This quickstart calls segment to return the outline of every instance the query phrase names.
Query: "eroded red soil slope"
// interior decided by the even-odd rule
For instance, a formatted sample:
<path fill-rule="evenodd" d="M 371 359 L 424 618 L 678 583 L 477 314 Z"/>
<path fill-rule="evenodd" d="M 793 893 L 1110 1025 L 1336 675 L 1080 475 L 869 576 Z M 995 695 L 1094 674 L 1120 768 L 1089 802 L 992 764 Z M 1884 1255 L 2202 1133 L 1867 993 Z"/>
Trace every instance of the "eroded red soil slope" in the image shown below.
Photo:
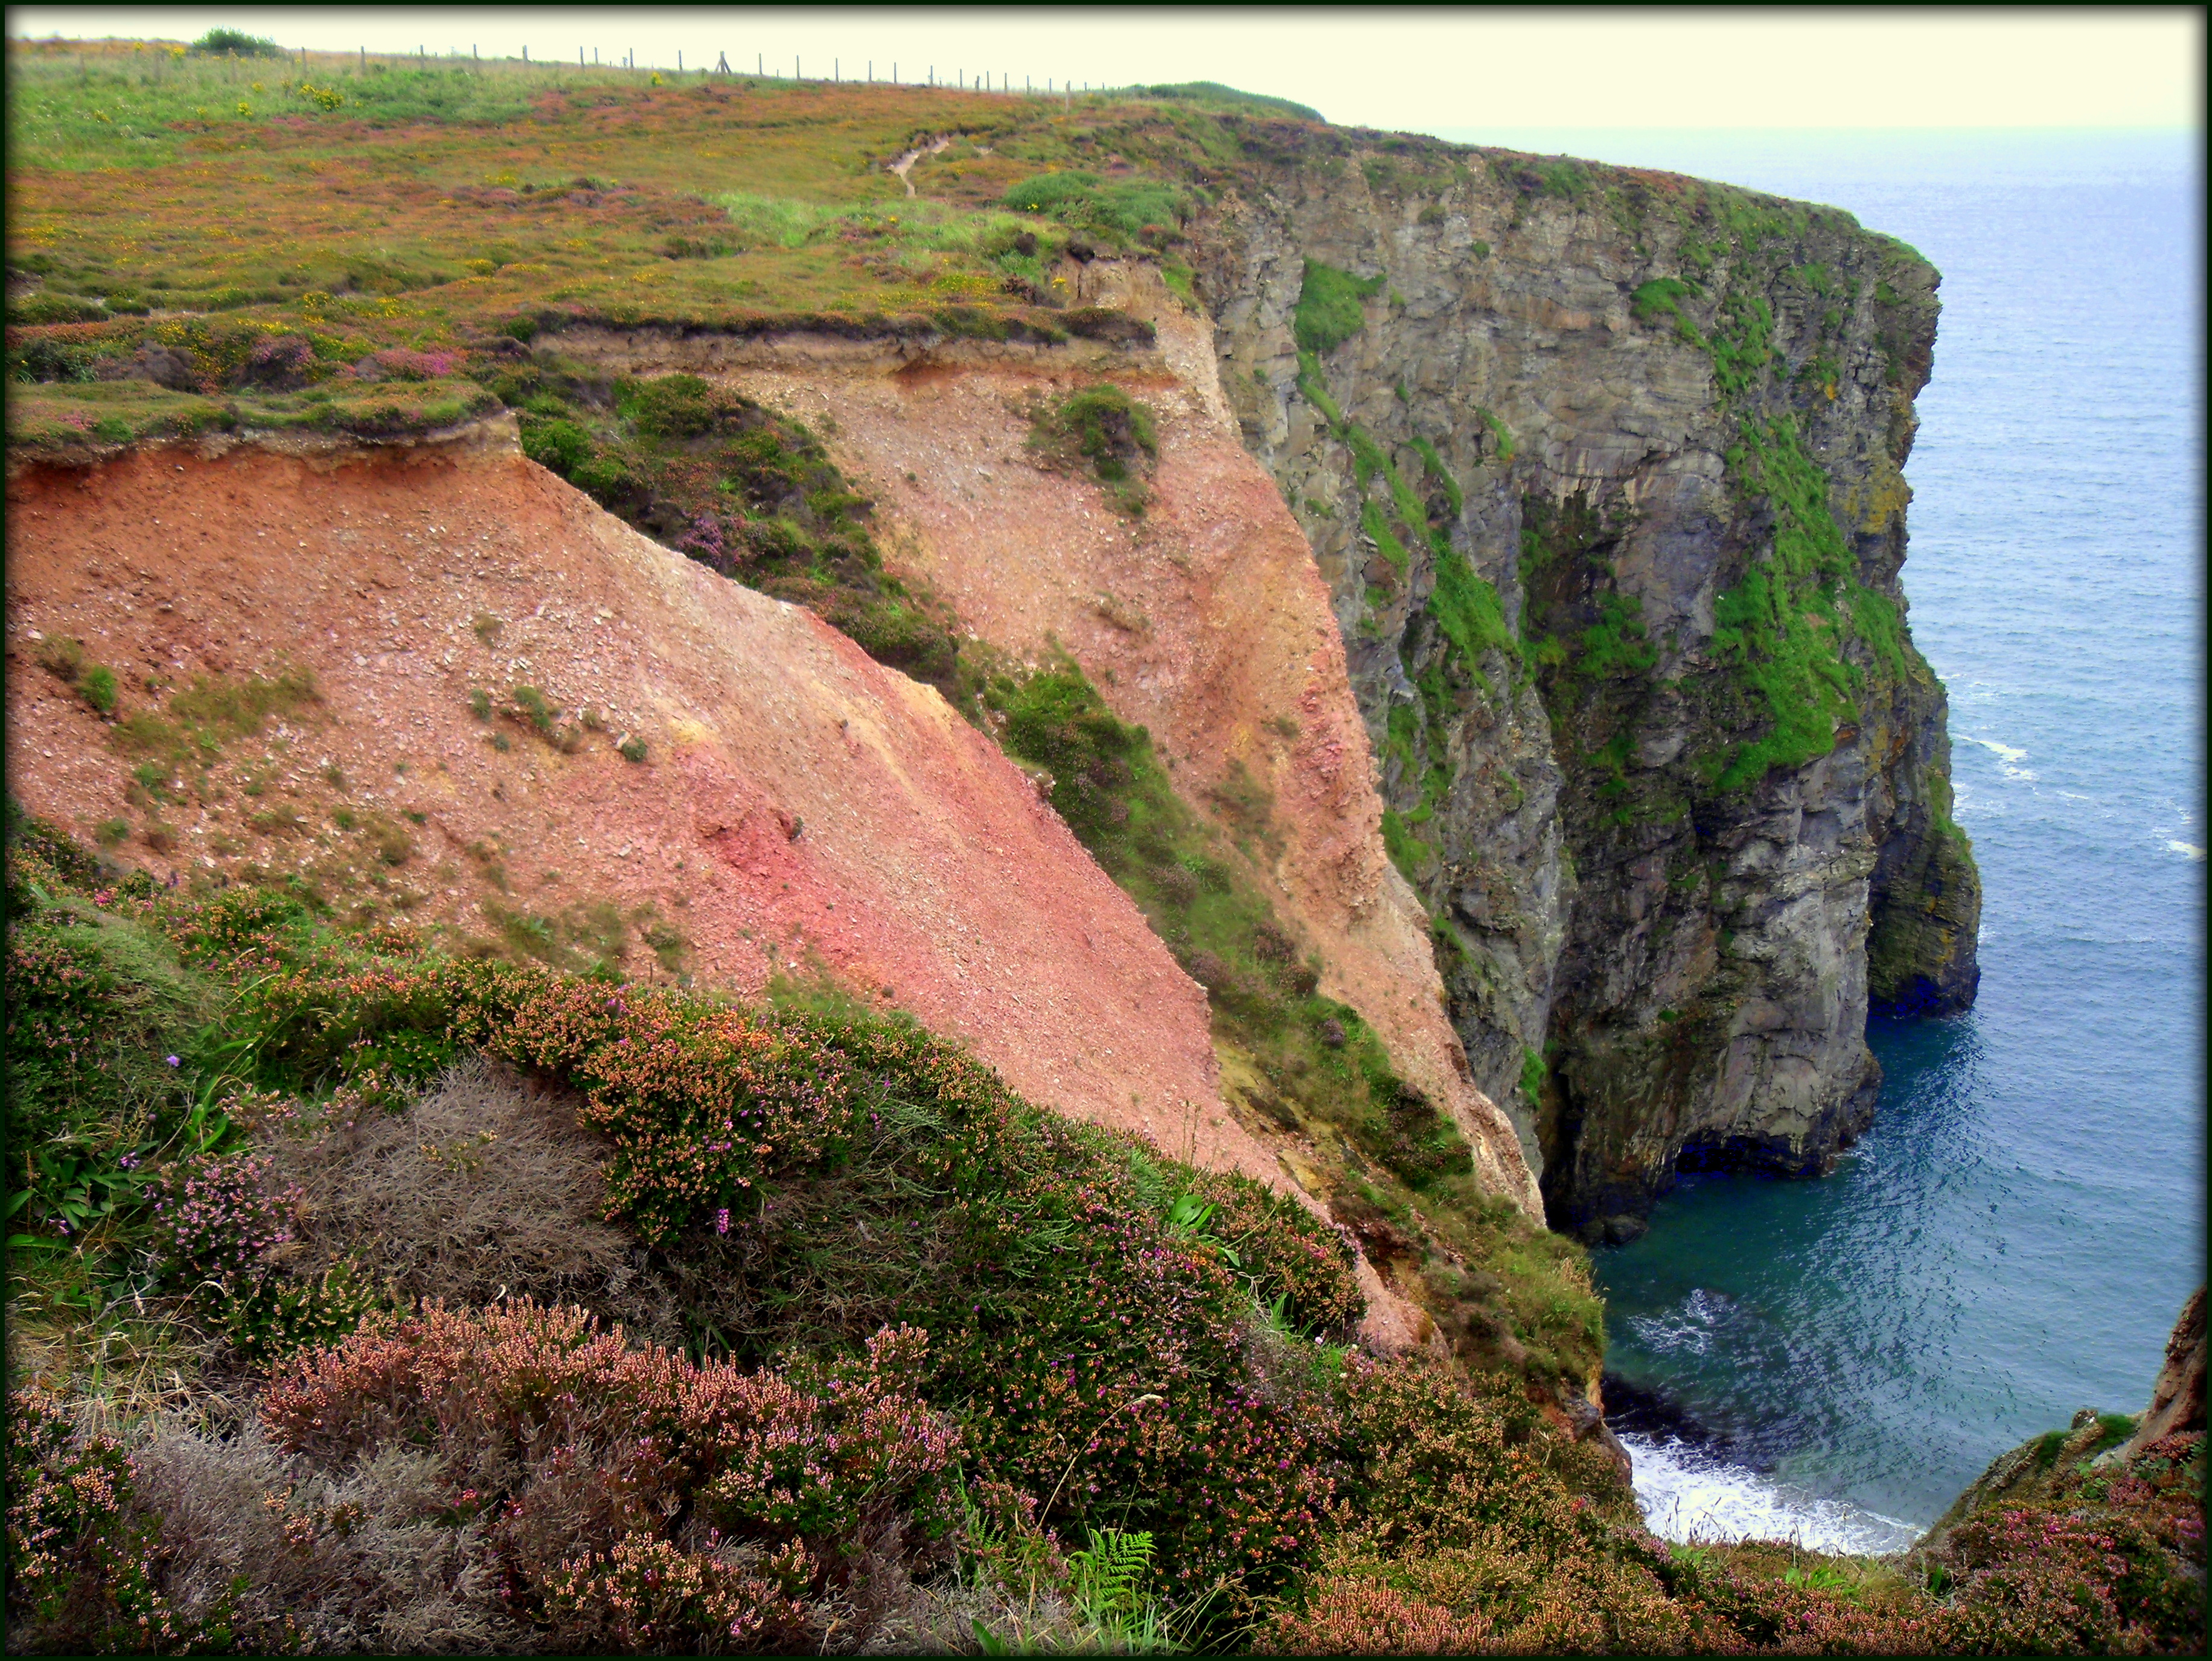
<path fill-rule="evenodd" d="M 1076 657 L 1119 716 L 1150 729 L 1191 805 L 1231 822 L 1281 912 L 1324 961 L 1323 991 L 1356 1007 L 1382 1037 L 1400 1071 L 1449 1109 L 1472 1145 L 1485 1186 L 1542 1217 L 1537 1186 L 1506 1115 L 1474 1085 L 1446 1013 L 1421 904 L 1386 855 L 1370 755 L 1326 588 L 1302 531 L 1264 470 L 1244 450 L 1220 389 L 1209 323 L 1170 299 L 1153 270 L 1102 261 L 1080 271 L 1080 299 L 1153 321 L 1159 348 L 1117 362 L 1096 354 L 961 347 L 913 356 L 879 349 L 775 348 L 659 332 L 569 331 L 562 349 L 626 373 L 686 371 L 712 376 L 809 421 L 875 500 L 888 561 L 932 585 L 985 641 L 1035 659 L 1062 648 Z M 1146 401 L 1158 418 L 1158 454 L 1149 510 L 1140 520 L 1117 514 L 1095 480 L 1040 465 L 1030 446 L 1030 407 L 1105 378 Z"/>
<path fill-rule="evenodd" d="M 1148 1132 L 1166 1149 L 1285 1185 L 1279 1165 L 1221 1110 L 1204 997 L 1024 777 L 932 691 L 878 666 L 812 615 L 762 597 L 645 539 L 520 457 L 506 422 L 405 457 L 155 451 L 94 470 L 26 469 L 9 482 L 8 633 L 10 785 L 28 808 L 89 839 L 105 824 L 130 827 L 118 854 L 164 878 L 301 871 L 341 914 L 399 916 L 580 962 L 613 949 L 630 972 L 759 991 L 776 967 L 819 965 L 971 1045 L 1030 1099 L 1077 1116 Z M 165 711 L 202 676 L 228 685 L 305 669 L 319 694 L 226 742 L 205 776 L 102 719 L 41 661 L 42 641 L 72 636 L 121 683 L 116 718 Z M 514 687 L 536 688 L 581 744 L 568 754 L 511 709 Z M 641 763 L 617 753 L 625 734 L 647 744 Z"/>

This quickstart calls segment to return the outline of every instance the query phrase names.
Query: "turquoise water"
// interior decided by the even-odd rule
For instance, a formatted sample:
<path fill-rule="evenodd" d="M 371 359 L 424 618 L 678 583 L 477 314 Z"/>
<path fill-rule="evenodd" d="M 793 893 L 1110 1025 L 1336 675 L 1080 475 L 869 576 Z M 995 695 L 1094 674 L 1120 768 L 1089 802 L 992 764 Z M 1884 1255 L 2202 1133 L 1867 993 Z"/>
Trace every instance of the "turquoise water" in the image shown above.
<path fill-rule="evenodd" d="M 1486 140 L 1672 168 L 1837 204 L 1918 248 L 1942 270 L 1943 317 L 1908 477 L 1916 492 L 1905 579 L 1916 641 L 1949 688 L 1959 820 L 1972 836 L 1986 890 L 1979 1003 L 1970 1015 L 1937 1022 L 1875 1021 L 1869 1038 L 1886 1071 L 1876 1125 L 1834 1177 L 1815 1182 L 1698 1178 L 1660 1203 L 1644 1239 L 1597 1255 L 1615 1373 L 1680 1407 L 1705 1434 L 1631 1437 L 1646 1506 L 1718 1533 L 1788 1531 L 1874 1548 L 1899 1543 L 1934 1519 L 1996 1454 L 2090 1406 L 2132 1412 L 2144 1405 L 2179 1306 L 2204 1273 L 2201 218 L 2193 137 L 1498 135 Z"/>

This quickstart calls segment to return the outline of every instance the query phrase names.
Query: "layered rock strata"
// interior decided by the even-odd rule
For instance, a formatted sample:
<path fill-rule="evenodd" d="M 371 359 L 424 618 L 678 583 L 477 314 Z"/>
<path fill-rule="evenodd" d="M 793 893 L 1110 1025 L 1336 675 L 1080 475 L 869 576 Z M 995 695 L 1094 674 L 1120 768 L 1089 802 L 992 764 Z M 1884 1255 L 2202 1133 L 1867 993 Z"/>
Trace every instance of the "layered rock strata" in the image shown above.
<path fill-rule="evenodd" d="M 1932 356 L 1937 275 L 1918 255 L 1838 212 L 1662 175 L 1287 127 L 1263 143 L 1257 181 L 1221 194 L 1196 250 L 1200 297 L 1215 318 L 1221 380 L 1252 450 L 1301 521 L 1326 584 L 1382 778 L 1390 849 L 1431 913 L 1456 1028 L 1480 1087 L 1512 1110 L 1557 1227 L 1584 1229 L 1644 1209 L 1683 1167 L 1725 1162 L 1799 1174 L 1821 1171 L 1869 1123 L 1879 1072 L 1863 1035 L 1869 1007 L 1942 1012 L 1972 1002 L 1980 888 L 1966 839 L 1951 822 L 1944 693 L 1905 629 L 1905 464 Z"/>

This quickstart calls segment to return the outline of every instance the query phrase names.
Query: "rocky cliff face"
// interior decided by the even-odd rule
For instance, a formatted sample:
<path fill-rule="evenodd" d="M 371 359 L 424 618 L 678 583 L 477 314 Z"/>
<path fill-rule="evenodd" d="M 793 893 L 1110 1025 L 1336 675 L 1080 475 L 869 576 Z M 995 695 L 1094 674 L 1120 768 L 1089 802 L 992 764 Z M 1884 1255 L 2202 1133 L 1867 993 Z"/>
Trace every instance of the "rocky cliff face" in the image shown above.
<path fill-rule="evenodd" d="M 1511 1107 L 1557 1227 L 1589 1229 L 1645 1208 L 1680 1168 L 1717 1162 L 1816 1173 L 1868 1124 L 1879 1072 L 1863 1036 L 1868 1007 L 1948 1010 L 1972 1002 L 1980 890 L 1968 846 L 1950 820 L 1944 692 L 1910 641 L 1901 584 L 1914 397 L 1931 371 L 1937 276 L 1915 252 L 1836 211 L 1658 174 L 1287 126 L 1264 140 L 1258 180 L 1222 193 L 1197 253 L 1200 298 L 1215 318 L 1221 377 L 1245 437 L 1303 524 L 1326 582 L 1381 773 L 1390 852 L 1426 905 L 1456 1027 L 1482 1088 Z"/>

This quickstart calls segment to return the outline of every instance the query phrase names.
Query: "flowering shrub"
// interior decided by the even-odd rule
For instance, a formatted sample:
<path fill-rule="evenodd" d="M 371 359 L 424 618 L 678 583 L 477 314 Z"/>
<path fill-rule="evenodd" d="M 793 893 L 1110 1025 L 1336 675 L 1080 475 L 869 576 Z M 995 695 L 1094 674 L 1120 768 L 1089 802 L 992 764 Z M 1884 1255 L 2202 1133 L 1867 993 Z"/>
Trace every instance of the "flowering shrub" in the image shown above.
<path fill-rule="evenodd" d="M 532 987 L 495 1027 L 485 1014 L 463 1028 L 503 1059 L 562 1073 L 586 1093 L 586 1121 L 609 1136 L 615 1148 L 608 1169 L 610 1203 L 622 1210 L 648 1241 L 659 1240 L 723 1207 L 750 1201 L 755 1183 L 769 1173 L 806 1169 L 840 1155 L 857 1109 L 848 1060 L 812 1035 L 700 1002 L 570 979 Z"/>
<path fill-rule="evenodd" d="M 201 916 L 182 925 L 250 989 L 236 1007 L 268 1076 L 325 1083 L 370 1062 L 415 1076 L 469 1046 L 581 1090 L 583 1121 L 605 1137 L 608 1212 L 689 1264 L 696 1321 L 725 1332 L 802 1318 L 787 1337 L 818 1342 L 820 1307 L 854 1307 L 936 1335 L 921 1387 L 932 1400 L 959 1402 L 987 1472 L 1035 1491 L 1057 1525 L 1103 1517 L 1154 1531 L 1175 1580 L 1277 1585 L 1310 1548 L 1331 1486 L 1306 1452 L 1316 1434 L 1245 1382 L 1243 1342 L 1255 1297 L 1299 1325 L 1348 1325 L 1361 1307 L 1345 1244 L 1302 1211 L 1237 1179 L 1176 1174 L 1132 1143 L 1065 1123 L 1024 1105 L 973 1057 L 902 1023 L 855 1015 L 752 1013 L 678 994 L 495 964 L 363 954 L 282 933 L 241 939 L 234 918 Z M 1164 1213 L 1194 1185 L 1218 1207 L 1211 1237 L 1174 1234 Z M 795 1264 L 828 1260 L 840 1266 L 817 1290 L 791 1281 Z M 774 1291 L 774 1312 L 716 1306 L 749 1288 Z M 840 1193 L 827 1215 L 806 1197 Z M 778 1349 L 771 1325 L 754 1353 Z"/>
<path fill-rule="evenodd" d="M 264 1395 L 262 1423 L 280 1447 L 337 1467 L 391 1445 L 424 1445 L 437 1452 L 465 1514 L 493 1519 L 493 1543 L 511 1575 L 550 1619 L 580 1621 L 623 1642 L 752 1644 L 803 1629 L 804 1601 L 825 1597 L 851 1572 L 859 1541 L 897 1543 L 918 1564 L 954 1520 L 950 1481 L 962 1440 L 915 1392 L 929 1351 L 927 1336 L 908 1327 L 878 1332 L 858 1359 L 809 1372 L 745 1373 L 723 1363 L 693 1364 L 664 1349 L 636 1349 L 575 1309 L 544 1308 L 526 1300 L 470 1315 L 432 1306 L 413 1317 L 376 1317 L 342 1344 L 295 1362 Z M 690 1519 L 678 1536 L 663 1532 L 678 1515 Z"/>
<path fill-rule="evenodd" d="M 248 1366 L 262 1367 L 301 1349 L 329 1344 L 353 1332 L 368 1314 L 384 1306 L 385 1295 L 349 1259 L 333 1265 L 315 1278 L 299 1278 L 280 1274 L 256 1274 L 227 1288 L 228 1296 L 214 1312 L 222 1334 L 234 1355 Z"/>
<path fill-rule="evenodd" d="M 2205 1629 L 2203 1432 L 2172 1436 L 2153 1445 L 2124 1468 L 2102 1470 L 2077 1463 L 2062 1464 L 2036 1504 L 1998 1506 L 1959 1525 L 1935 1554 L 1937 1565 L 1952 1579 L 1940 1632 L 1943 1648 L 1998 1652 L 2202 1651 Z"/>
<path fill-rule="evenodd" d="M 473 1049 L 581 1093 L 533 1098 L 577 1136 L 562 1171 L 605 1162 L 575 1202 L 654 1244 L 575 1282 L 648 1288 L 630 1307 L 710 1355 L 778 1360 L 768 1371 L 635 1346 L 572 1307 L 386 1310 L 337 1241 L 295 1279 L 296 1198 L 262 1153 L 189 1155 L 157 1171 L 146 1213 L 156 1253 L 248 1361 L 283 1363 L 262 1404 L 269 1445 L 170 1439 L 157 1540 L 124 1450 L 27 1411 L 11 1451 L 18 1607 L 72 1641 L 170 1646 L 242 1621 L 272 1642 L 315 1563 L 347 1561 L 300 1629 L 333 1644 L 467 1629 L 486 1643 L 707 1649 L 860 1641 L 969 1535 L 974 1564 L 1054 1597 L 1072 1571 L 1054 1536 L 1151 1537 L 1154 1584 L 1182 1610 L 1297 1651 L 2190 1649 L 2203 1633 L 2201 1434 L 2172 1438 L 2124 1468 L 2090 1466 L 2091 1442 L 2067 1440 L 2033 1489 L 1961 1525 L 1926 1561 L 1929 1591 L 1893 1573 L 1880 1591 L 1770 1547 L 1671 1553 L 1639 1528 L 1601 1453 L 1553 1431 L 1516 1375 L 1476 1376 L 1429 1358 L 1384 1363 L 1333 1348 L 1361 1308 L 1345 1242 L 1300 1209 L 1242 1179 L 1188 1171 L 1137 1142 L 1039 1112 L 958 1047 L 830 999 L 781 1012 L 429 953 L 404 928 L 332 937 L 291 905 L 241 892 L 198 903 L 35 852 L 9 864 L 9 894 L 74 893 L 66 924 L 40 912 L 10 940 L 11 1032 L 63 1052 L 112 1030 L 159 980 L 160 935 L 202 973 L 235 987 L 219 1023 L 148 1058 L 164 1080 L 200 1057 L 198 1091 L 301 1173 L 412 1134 L 416 1087 Z M 222 1472 L 252 1504 L 210 1532 L 193 1496 Z M 217 1561 L 257 1566 L 234 1605 L 207 1593 Z M 378 1585 L 374 1629 L 334 1588 L 363 1575 Z"/>
<path fill-rule="evenodd" d="M 283 1273 L 276 1259 L 280 1250 L 292 1242 L 300 1195 L 296 1188 L 276 1188 L 271 1180 L 272 1159 L 262 1154 L 196 1155 L 167 1167 L 148 1188 L 155 1253 L 167 1278 L 189 1295 L 241 1361 L 260 1366 L 305 1346 L 330 1343 L 352 1331 L 381 1300 L 351 1262 L 339 1262 L 313 1279 L 295 1279 Z"/>
<path fill-rule="evenodd" d="M 1668 1549 L 1638 1529 L 1559 1506 L 1540 1490 L 1509 1495 L 1491 1519 L 1420 1536 L 1388 1533 L 1385 1520 L 1409 1495 L 1402 1482 L 1370 1488 L 1317 1573 L 1265 1626 L 1266 1647 L 1297 1653 L 1553 1653 L 1602 1650 L 1751 1653 L 2198 1653 L 2203 1643 L 2202 1503 L 2196 1464 L 2203 1438 L 2197 1433 L 2154 1447 L 2122 1470 L 2072 1472 L 2036 1506 L 2001 1506 L 1967 1521 L 1928 1558 L 1888 1570 L 1841 1565 L 1779 1543 Z M 1447 1459 L 1427 1472 L 1438 1489 L 1468 1491 Z M 1376 1369 L 1384 1396 L 1405 1398 L 1405 1382 Z M 1380 1464 L 1411 1472 L 1401 1453 Z"/>
<path fill-rule="evenodd" d="M 295 390 L 313 379 L 316 365 L 313 345 L 307 339 L 296 336 L 272 336 L 256 340 L 249 349 L 240 378 L 246 384 L 276 390 Z"/>
<path fill-rule="evenodd" d="M 405 348 L 390 348 L 372 354 L 354 365 L 355 377 L 367 380 L 386 379 L 418 382 L 446 379 L 456 373 L 465 355 L 458 351 L 421 351 Z"/>
<path fill-rule="evenodd" d="M 1425 1654 L 1735 1652 L 1745 1646 L 1695 1606 L 1671 1599 L 1662 1581 L 1645 1566 L 1607 1551 L 1558 1556 L 1484 1540 L 1434 1553 L 1381 1560 L 1339 1560 L 1310 1582 L 1301 1605 L 1279 1609 L 1266 1632 L 1264 1648 L 1304 1654 Z"/>
<path fill-rule="evenodd" d="M 272 1163 L 265 1155 L 197 1155 L 168 1167 L 149 1188 L 157 1249 L 170 1270 L 192 1282 L 244 1280 L 267 1272 L 269 1253 L 292 1240 L 291 1219 L 297 1196 L 287 1192 L 268 1193 L 264 1185 Z"/>
<path fill-rule="evenodd" d="M 1360 1537 L 1378 1552 L 1415 1554 L 1497 1531 L 1534 1545 L 1597 1537 L 1611 1524 L 1634 1520 L 1630 1498 L 1604 1476 L 1605 1458 L 1589 1446 L 1555 1438 L 1519 1380 L 1507 1374 L 1469 1380 L 1454 1369 L 1425 1357 L 1385 1366 L 1356 1355 L 1347 1358 L 1340 1397 L 1340 1451 L 1355 1476 L 1347 1493 L 1362 1519 Z"/>
<path fill-rule="evenodd" d="M 114 1439 L 79 1430 L 62 1401 L 35 1387 L 11 1393 L 6 1430 L 8 1607 L 9 1651 L 178 1652 L 198 1647 L 222 1647 L 229 1635 L 219 1611 L 212 1621 L 194 1623 L 181 1617 L 156 1585 L 158 1533 L 132 1505 L 136 1467 Z"/>
<path fill-rule="evenodd" d="M 755 1567 L 722 1550 L 715 1540 L 704 1550 L 688 1553 L 658 1537 L 629 1537 L 604 1553 L 592 1553 L 563 1564 L 547 1579 L 548 1607 L 571 1623 L 599 1631 L 624 1649 L 654 1651 L 705 1640 L 715 1649 L 774 1648 L 812 1636 L 805 1603 L 797 1595 L 814 1578 L 818 1567 L 797 1541 Z"/>
<path fill-rule="evenodd" d="M 1296 1203 L 1241 1174 L 1208 1172 L 1197 1174 L 1190 1191 L 1217 1207 L 1207 1233 L 1236 1251 L 1239 1269 L 1265 1300 L 1286 1296 L 1285 1316 L 1300 1326 L 1347 1332 L 1363 1315 L 1365 1303 L 1342 1242 L 1312 1227 L 1288 1222 Z"/>
<path fill-rule="evenodd" d="M 718 514 L 702 511 L 692 515 L 688 527 L 677 537 L 674 545 L 678 550 L 726 575 L 732 574 L 735 561 L 725 538 L 722 519 Z"/>

